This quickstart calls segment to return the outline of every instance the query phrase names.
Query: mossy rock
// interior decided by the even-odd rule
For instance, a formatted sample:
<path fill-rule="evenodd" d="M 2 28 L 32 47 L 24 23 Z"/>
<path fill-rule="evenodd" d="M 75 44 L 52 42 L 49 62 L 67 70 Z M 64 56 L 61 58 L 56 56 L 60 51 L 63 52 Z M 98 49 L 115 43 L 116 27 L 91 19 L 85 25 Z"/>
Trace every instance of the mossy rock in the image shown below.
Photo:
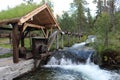
<path fill-rule="evenodd" d="M 118 58 L 117 57 L 119 53 L 117 51 L 109 49 L 105 49 L 107 50 L 102 51 L 101 55 L 102 59 L 102 64 L 105 65 L 113 65 L 117 64 L 117 61 L 116 61 Z M 120 61 L 120 56 L 119 58 Z"/>
<path fill-rule="evenodd" d="M 115 59 L 118 64 L 120 64 L 120 55 L 118 56 L 116 56 Z"/>

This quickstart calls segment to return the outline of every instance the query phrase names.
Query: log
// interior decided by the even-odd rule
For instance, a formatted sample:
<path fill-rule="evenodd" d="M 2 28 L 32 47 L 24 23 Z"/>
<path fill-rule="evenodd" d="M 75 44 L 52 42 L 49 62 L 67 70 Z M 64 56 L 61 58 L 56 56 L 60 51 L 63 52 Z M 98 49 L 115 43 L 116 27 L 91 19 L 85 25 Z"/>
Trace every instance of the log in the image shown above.
<path fill-rule="evenodd" d="M 18 25 L 16 23 L 15 26 L 13 28 L 12 35 L 13 33 L 12 39 L 13 43 L 12 41 L 13 45 L 13 61 L 14 63 L 18 63 L 19 61 L 19 51 L 18 46 L 19 46 L 18 33 L 17 35 L 18 31 Z"/>

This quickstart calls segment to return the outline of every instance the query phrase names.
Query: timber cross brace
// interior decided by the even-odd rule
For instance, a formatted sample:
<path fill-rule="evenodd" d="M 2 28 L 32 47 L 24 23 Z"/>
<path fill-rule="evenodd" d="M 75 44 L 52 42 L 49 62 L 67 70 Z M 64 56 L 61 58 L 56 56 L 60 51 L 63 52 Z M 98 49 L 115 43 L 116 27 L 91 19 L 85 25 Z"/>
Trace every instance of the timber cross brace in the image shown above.
<path fill-rule="evenodd" d="M 48 4 L 46 4 L 42 5 L 43 6 L 37 8 L 29 13 L 22 17 L 18 18 L 9 19 L 0 21 L 0 30 L 4 29 L 8 30 L 12 30 L 12 36 L 13 52 L 13 61 L 14 63 L 18 63 L 19 61 L 19 54 L 20 50 L 19 52 L 20 47 L 24 48 L 21 50 L 25 50 L 24 45 L 25 44 L 24 40 L 28 33 L 30 33 L 30 31 L 34 29 L 34 30 L 38 29 L 36 30 L 41 30 L 44 36 L 44 38 L 48 38 L 49 37 L 49 33 L 51 34 L 53 33 L 53 29 L 57 28 L 60 32 L 61 30 L 61 29 L 54 17 L 51 12 L 48 6 L 46 5 Z M 11 28 L 7 28 L 1 27 L 1 26 L 6 25 L 8 25 L 11 24 Z"/>

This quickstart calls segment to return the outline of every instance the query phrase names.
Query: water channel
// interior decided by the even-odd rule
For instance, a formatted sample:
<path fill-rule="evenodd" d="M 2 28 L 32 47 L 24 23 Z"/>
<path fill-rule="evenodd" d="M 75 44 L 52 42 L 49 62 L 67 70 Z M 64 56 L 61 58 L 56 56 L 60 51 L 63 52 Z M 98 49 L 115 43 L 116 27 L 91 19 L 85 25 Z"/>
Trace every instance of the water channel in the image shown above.
<path fill-rule="evenodd" d="M 94 50 L 90 50 L 82 49 L 82 48 L 85 44 L 84 42 L 82 43 L 73 45 L 71 48 L 63 50 L 58 53 L 57 53 L 51 57 L 48 63 L 47 64 L 47 65 L 42 66 L 40 69 L 35 72 L 27 74 L 22 77 L 16 80 L 120 80 L 120 74 L 118 70 L 118 72 L 114 71 L 110 71 L 108 70 L 102 69 L 97 65 L 92 62 L 91 61 L 90 59 L 92 54 L 94 53 Z M 82 44 L 82 47 L 81 46 Z M 81 59 L 82 58 L 84 59 Z"/>

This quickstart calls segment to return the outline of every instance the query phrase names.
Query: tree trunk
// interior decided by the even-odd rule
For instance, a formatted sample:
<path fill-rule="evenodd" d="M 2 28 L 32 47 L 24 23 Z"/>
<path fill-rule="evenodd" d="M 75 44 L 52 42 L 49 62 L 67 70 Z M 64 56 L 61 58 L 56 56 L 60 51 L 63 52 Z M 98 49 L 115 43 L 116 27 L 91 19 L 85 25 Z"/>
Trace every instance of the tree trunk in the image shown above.
<path fill-rule="evenodd" d="M 115 24 L 114 19 L 115 21 L 114 12 L 115 7 L 114 4 L 114 0 L 111 0 L 110 3 L 110 20 L 113 33 L 115 30 Z"/>

